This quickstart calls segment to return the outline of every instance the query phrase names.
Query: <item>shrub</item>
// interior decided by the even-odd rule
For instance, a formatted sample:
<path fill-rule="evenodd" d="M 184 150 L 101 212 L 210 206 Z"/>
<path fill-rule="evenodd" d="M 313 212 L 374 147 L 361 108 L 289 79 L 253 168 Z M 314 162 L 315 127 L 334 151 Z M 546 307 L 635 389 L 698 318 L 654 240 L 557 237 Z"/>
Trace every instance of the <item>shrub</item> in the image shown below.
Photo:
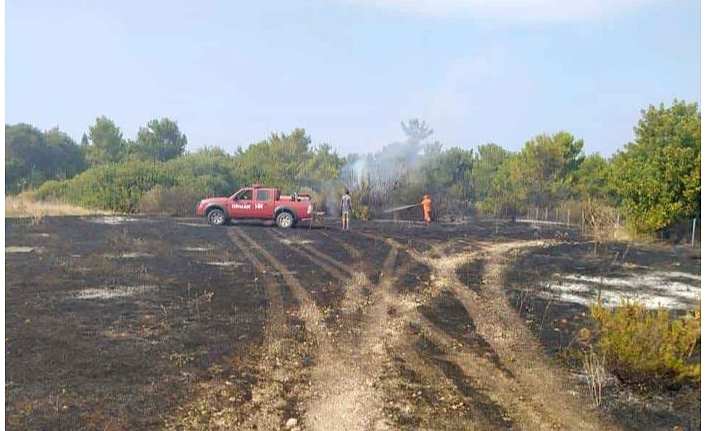
<path fill-rule="evenodd" d="M 37 199 L 42 200 L 55 200 L 60 199 L 64 197 L 68 189 L 68 183 L 65 181 L 60 181 L 51 180 L 42 184 L 37 190 L 35 195 Z"/>
<path fill-rule="evenodd" d="M 235 181 L 226 159 L 222 160 L 202 154 L 191 156 L 184 156 L 165 163 L 160 162 L 133 160 L 119 164 L 102 165 L 92 168 L 69 180 L 61 182 L 49 181 L 38 190 L 38 196 L 42 199 L 56 199 L 87 208 L 107 209 L 115 212 L 133 213 L 139 211 L 175 215 L 193 215 L 195 206 L 200 198 L 231 193 L 235 187 Z M 146 198 L 145 194 L 160 186 Z"/>
<path fill-rule="evenodd" d="M 150 190 L 157 185 L 169 186 L 174 185 L 176 180 L 165 173 L 162 163 L 138 161 L 131 161 L 126 163 L 100 166 L 86 171 L 69 181 L 67 197 L 70 202 L 89 208 L 98 208 L 127 213 L 134 213 L 142 194 Z"/>
<path fill-rule="evenodd" d="M 330 215 L 331 211 L 327 207 L 327 196 L 326 191 L 318 191 L 314 189 L 307 187 L 303 187 L 298 190 L 298 192 L 306 192 L 310 194 L 312 202 L 314 206 L 314 211 L 321 211 L 328 212 Z"/>
<path fill-rule="evenodd" d="M 585 234 L 587 234 L 596 241 L 601 242 L 605 242 L 615 238 L 617 230 L 617 214 L 610 208 L 593 199 L 589 199 L 578 209 L 583 218 L 582 225 Z"/>
<path fill-rule="evenodd" d="M 371 216 L 371 212 L 370 207 L 369 207 L 365 205 L 361 205 L 361 206 L 354 208 L 353 215 L 354 219 L 365 220 L 370 220 Z"/>
<path fill-rule="evenodd" d="M 700 382 L 700 364 L 693 356 L 695 347 L 700 344 L 700 307 L 682 317 L 671 318 L 666 309 L 649 310 L 643 305 L 631 302 L 624 302 L 621 306 L 612 310 L 597 304 L 591 308 L 592 316 L 597 320 L 599 331 L 598 348 L 606 355 L 606 365 L 620 380 L 636 384 L 641 387 L 674 386 L 687 381 Z"/>
<path fill-rule="evenodd" d="M 198 202 L 203 198 L 203 194 L 193 188 L 187 187 L 166 187 L 159 185 L 142 195 L 138 203 L 138 211 L 141 213 L 168 216 L 194 216 Z"/>

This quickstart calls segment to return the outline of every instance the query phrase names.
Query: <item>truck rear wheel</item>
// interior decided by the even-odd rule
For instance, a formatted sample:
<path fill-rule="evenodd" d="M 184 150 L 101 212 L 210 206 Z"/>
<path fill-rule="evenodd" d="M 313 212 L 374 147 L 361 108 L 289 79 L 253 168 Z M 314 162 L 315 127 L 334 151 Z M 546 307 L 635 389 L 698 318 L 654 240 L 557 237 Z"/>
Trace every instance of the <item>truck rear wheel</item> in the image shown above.
<path fill-rule="evenodd" d="M 276 223 L 278 227 L 283 228 L 289 228 L 293 226 L 294 224 L 294 218 L 292 214 L 287 211 L 282 211 L 284 212 L 279 213 L 277 217 L 276 218 Z"/>
<path fill-rule="evenodd" d="M 226 219 L 225 215 L 223 211 L 219 209 L 214 209 L 209 211 L 207 218 L 209 223 L 214 226 L 220 226 L 226 224 Z"/>

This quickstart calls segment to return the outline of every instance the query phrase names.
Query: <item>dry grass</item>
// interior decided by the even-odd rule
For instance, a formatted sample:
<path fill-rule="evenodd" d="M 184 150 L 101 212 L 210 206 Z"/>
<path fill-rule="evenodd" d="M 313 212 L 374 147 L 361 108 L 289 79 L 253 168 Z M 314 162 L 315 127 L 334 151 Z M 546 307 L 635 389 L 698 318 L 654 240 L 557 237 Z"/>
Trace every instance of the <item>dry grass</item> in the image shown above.
<path fill-rule="evenodd" d="M 30 192 L 26 192 L 19 195 L 5 197 L 5 217 L 17 218 L 18 217 L 29 217 L 41 223 L 41 219 L 46 216 L 61 216 L 84 215 L 109 214 L 109 212 L 82 208 L 59 201 L 42 201 L 36 200 L 34 194 Z"/>
<path fill-rule="evenodd" d="M 602 404 L 603 391 L 607 378 L 607 372 L 605 366 L 605 354 L 599 355 L 591 348 L 585 355 L 582 362 L 584 371 L 587 377 L 587 380 L 591 396 L 595 406 L 598 407 Z"/>

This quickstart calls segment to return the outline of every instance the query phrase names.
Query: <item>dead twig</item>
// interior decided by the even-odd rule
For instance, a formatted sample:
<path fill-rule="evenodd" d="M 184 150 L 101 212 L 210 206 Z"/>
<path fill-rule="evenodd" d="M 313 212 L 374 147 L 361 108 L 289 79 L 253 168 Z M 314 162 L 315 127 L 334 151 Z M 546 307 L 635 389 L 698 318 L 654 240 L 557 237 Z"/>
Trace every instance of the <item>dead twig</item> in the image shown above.
<path fill-rule="evenodd" d="M 594 351 L 592 346 L 584 356 L 583 361 L 583 368 L 586 375 L 590 393 L 595 406 L 597 407 L 601 405 L 604 384 L 606 379 L 605 362 L 605 354 L 599 355 Z"/>
<path fill-rule="evenodd" d="M 549 300 L 545 308 L 542 319 L 540 324 L 539 331 L 541 333 L 546 318 L 550 307 L 554 299 L 554 296 L 552 295 Z"/>

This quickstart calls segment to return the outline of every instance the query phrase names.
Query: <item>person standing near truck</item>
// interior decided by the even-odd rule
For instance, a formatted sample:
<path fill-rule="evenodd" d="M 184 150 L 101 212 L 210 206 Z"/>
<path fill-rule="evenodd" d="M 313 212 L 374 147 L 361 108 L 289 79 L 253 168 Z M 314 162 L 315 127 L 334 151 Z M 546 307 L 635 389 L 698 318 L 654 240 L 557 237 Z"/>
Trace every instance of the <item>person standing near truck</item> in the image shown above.
<path fill-rule="evenodd" d="M 341 199 L 341 204 L 340 206 L 342 222 L 342 230 L 349 230 L 349 224 L 350 216 L 352 212 L 352 207 L 350 194 L 348 189 L 345 189 L 344 194 Z"/>
<path fill-rule="evenodd" d="M 428 195 L 424 195 L 421 205 L 423 209 L 424 219 L 426 225 L 429 226 L 431 221 L 432 202 Z"/>

